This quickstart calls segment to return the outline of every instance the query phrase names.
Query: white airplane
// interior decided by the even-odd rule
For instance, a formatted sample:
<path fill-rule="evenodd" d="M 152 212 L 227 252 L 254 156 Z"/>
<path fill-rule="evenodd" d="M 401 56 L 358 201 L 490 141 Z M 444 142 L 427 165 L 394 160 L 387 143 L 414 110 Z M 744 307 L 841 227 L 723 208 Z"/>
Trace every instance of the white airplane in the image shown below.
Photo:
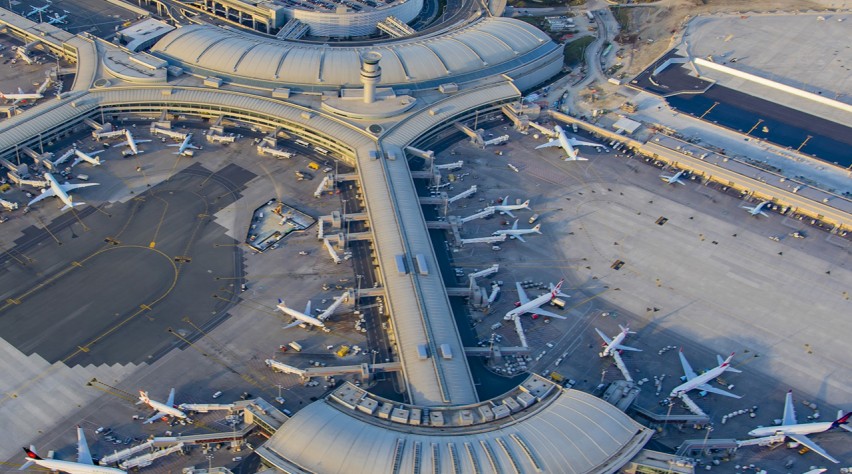
<path fill-rule="evenodd" d="M 52 80 L 50 77 L 46 77 L 45 79 L 39 86 L 36 90 L 37 95 L 38 94 L 42 94 L 46 91 L 50 84 L 51 84 Z"/>
<path fill-rule="evenodd" d="M 144 152 L 138 149 L 138 144 L 141 143 L 149 142 L 152 140 L 135 140 L 130 130 L 125 128 L 124 132 L 126 139 L 126 141 L 120 143 L 115 146 L 129 146 L 131 150 L 133 155 L 137 155 Z"/>
<path fill-rule="evenodd" d="M 100 158 L 93 156 L 103 152 L 105 150 L 99 150 L 88 154 L 79 150 L 75 148 L 73 150 L 77 157 L 72 163 L 71 166 L 72 168 L 84 161 L 94 166 L 98 166 L 102 164 Z"/>
<path fill-rule="evenodd" d="M 561 147 L 567 155 L 564 161 L 589 161 L 585 158 L 579 157 L 575 147 L 582 146 L 603 147 L 600 144 L 592 142 L 586 142 L 578 140 L 574 138 L 569 138 L 565 133 L 561 126 L 557 125 L 554 128 L 554 134 L 556 138 L 535 148 L 538 149 L 549 147 Z"/>
<path fill-rule="evenodd" d="M 148 392 L 140 390 L 140 395 L 138 404 L 143 403 L 158 411 L 150 418 L 143 422 L 143 424 L 150 424 L 162 418 L 169 416 L 181 419 L 186 419 L 188 416 L 175 405 L 174 406 L 175 390 L 173 387 L 170 391 L 168 399 L 166 403 L 163 403 L 149 399 Z"/>
<path fill-rule="evenodd" d="M 492 206 L 494 210 L 508 215 L 514 218 L 515 216 L 511 211 L 523 209 L 529 209 L 530 200 L 527 200 L 521 204 L 511 205 L 507 204 L 509 201 L 509 196 L 507 195 L 503 201 L 503 205 L 498 205 Z"/>
<path fill-rule="evenodd" d="M 621 331 L 614 339 L 608 338 L 603 332 L 596 328 L 594 329 L 604 341 L 605 349 L 599 354 L 603 357 L 614 355 L 617 351 L 641 351 L 641 349 L 637 349 L 632 347 L 623 345 L 621 344 L 628 334 L 635 333 L 629 330 L 629 327 L 624 327 L 620 325 Z"/>
<path fill-rule="evenodd" d="M 348 301 L 349 297 L 349 291 L 346 291 L 334 299 L 333 303 L 327 308 L 318 314 L 317 319 L 324 322 L 327 318 L 331 316 L 341 304 Z"/>
<path fill-rule="evenodd" d="M 191 143 L 192 133 L 186 135 L 181 144 L 172 144 L 167 146 L 172 147 L 179 147 L 178 151 L 173 154 L 179 155 L 183 155 L 188 149 L 202 149 L 196 146 Z"/>
<path fill-rule="evenodd" d="M 26 17 L 29 17 L 33 15 L 42 13 L 46 11 L 50 6 L 51 5 L 47 4 L 41 7 L 37 7 L 31 6 L 31 11 L 26 14 Z"/>
<path fill-rule="evenodd" d="M 66 205 L 60 210 L 63 211 L 74 207 L 86 205 L 84 202 L 73 202 L 71 196 L 68 195 L 68 192 L 80 188 L 99 185 L 99 183 L 93 183 L 71 184 L 67 183 L 63 184 L 59 184 L 53 176 L 49 173 L 45 173 L 44 176 L 49 187 L 43 189 L 40 195 L 31 200 L 27 205 L 30 206 L 37 202 L 49 197 L 58 197 Z"/>
<path fill-rule="evenodd" d="M 61 15 L 61 17 L 58 13 L 54 13 L 53 17 L 49 16 L 48 17 L 48 23 L 52 25 L 57 24 L 65 24 L 67 23 L 66 18 L 67 20 L 68 15 Z"/>
<path fill-rule="evenodd" d="M 828 459 L 834 463 L 839 463 L 816 443 L 808 438 L 807 435 L 824 432 L 839 427 L 852 433 L 852 428 L 849 427 L 849 419 L 852 411 L 844 415 L 842 411 L 838 411 L 838 419 L 832 422 L 817 422 L 798 424 L 796 416 L 791 389 L 786 395 L 785 405 L 781 425 L 777 426 L 761 427 L 752 430 L 748 434 L 755 437 L 770 437 L 783 435 L 793 440 Z"/>
<path fill-rule="evenodd" d="M 521 285 L 516 282 L 516 286 L 520 300 L 516 305 L 517 307 L 507 312 L 503 319 L 508 320 L 513 320 L 526 313 L 560 319 L 567 319 L 566 317 L 540 308 L 543 305 L 551 301 L 558 296 L 565 297 L 570 296 L 560 292 L 564 280 L 563 278 L 555 287 L 551 283 L 550 287 L 551 291 L 530 300 Z"/>
<path fill-rule="evenodd" d="M 52 164 L 56 167 L 57 167 L 66 161 L 72 156 L 75 155 L 76 148 L 71 148 L 64 153 L 56 159 L 52 161 Z"/>
<path fill-rule="evenodd" d="M 286 314 L 296 319 L 296 321 L 284 327 L 286 329 L 296 326 L 302 323 L 307 323 L 319 327 L 325 327 L 325 324 L 320 319 L 310 316 L 311 308 L 311 303 L 309 300 L 303 313 L 288 307 L 283 299 L 279 299 L 279 303 L 276 307 Z"/>
<path fill-rule="evenodd" d="M 65 461 L 50 459 L 44 459 L 37 454 L 34 447 L 27 448 L 23 448 L 27 457 L 24 465 L 18 470 L 25 470 L 34 464 L 44 468 L 52 472 L 55 471 L 65 472 L 71 474 L 126 474 L 126 471 L 114 468 L 95 465 L 93 460 L 82 428 L 77 426 L 78 448 L 78 454 L 77 461 Z"/>
<path fill-rule="evenodd" d="M 765 212 L 763 210 L 766 206 L 770 204 L 770 201 L 763 201 L 757 205 L 753 207 L 747 206 L 742 206 L 740 207 L 749 211 L 750 215 L 755 216 L 760 214 L 766 217 L 770 216 Z"/>
<path fill-rule="evenodd" d="M 18 93 L 8 94 L 0 92 L 0 99 L 13 102 L 13 105 L 17 104 L 21 102 L 32 101 L 40 99 L 44 97 L 42 93 L 24 93 L 22 89 L 18 87 Z"/>
<path fill-rule="evenodd" d="M 659 177 L 668 184 L 673 184 L 677 183 L 683 185 L 687 184 L 680 180 L 686 172 L 685 170 L 681 170 L 673 175 L 667 175 L 663 174 Z"/>
<path fill-rule="evenodd" d="M 496 231 L 492 233 L 493 236 L 506 235 L 513 239 L 517 239 L 524 243 L 527 241 L 521 236 L 523 235 L 535 233 L 537 234 L 541 234 L 540 229 L 541 225 L 539 224 L 534 227 L 530 229 L 518 229 L 518 220 L 516 219 L 513 225 L 512 229 L 504 229 Z"/>
<path fill-rule="evenodd" d="M 686 382 L 674 388 L 671 392 L 669 396 L 675 398 L 691 390 L 695 389 L 739 399 L 743 397 L 712 386 L 706 382 L 712 381 L 726 371 L 737 373 L 741 373 L 741 371 L 730 366 L 730 362 L 735 354 L 733 352 L 729 357 L 723 361 L 721 357 L 717 355 L 718 366 L 708 370 L 700 375 L 696 374 L 686 359 L 681 348 L 679 355 L 683 368 L 685 374 Z"/>

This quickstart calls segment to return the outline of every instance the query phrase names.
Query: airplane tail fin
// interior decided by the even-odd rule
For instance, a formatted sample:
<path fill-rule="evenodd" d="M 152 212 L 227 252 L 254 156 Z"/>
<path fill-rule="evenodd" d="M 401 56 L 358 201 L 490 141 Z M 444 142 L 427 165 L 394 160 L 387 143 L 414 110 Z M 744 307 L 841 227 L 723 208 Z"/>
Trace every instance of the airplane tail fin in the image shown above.
<path fill-rule="evenodd" d="M 38 455 L 35 450 L 35 447 L 31 445 L 29 448 L 25 447 L 23 447 L 24 452 L 25 450 L 26 455 L 29 459 L 38 460 L 42 460 L 43 458 Z M 32 461 L 28 461 L 28 464 L 32 464 Z"/>
<path fill-rule="evenodd" d="M 735 353 L 731 353 L 728 358 L 723 361 L 722 362 L 721 356 L 717 355 L 717 359 L 720 363 L 720 367 L 723 367 L 728 371 L 736 373 L 741 373 L 742 371 L 734 368 L 730 366 L 730 363 Z"/>
<path fill-rule="evenodd" d="M 528 198 L 522 205 L 523 207 L 528 209 L 530 204 L 530 200 Z"/>
<path fill-rule="evenodd" d="M 537 233 L 540 234 L 541 234 L 540 230 L 541 226 L 541 224 L 537 224 L 532 230 Z"/>
<path fill-rule="evenodd" d="M 140 390 L 139 393 L 140 393 L 139 400 L 136 404 L 140 404 L 144 403 L 146 404 L 150 402 L 150 400 L 148 396 L 148 392 Z"/>
<path fill-rule="evenodd" d="M 848 427 L 850 416 L 852 416 L 852 412 L 848 412 L 844 415 L 842 415 L 842 411 L 838 411 L 838 419 L 834 421 L 831 425 L 829 429 L 834 429 L 832 428 L 840 427 L 848 431 L 852 432 L 852 428 Z"/>
<path fill-rule="evenodd" d="M 636 334 L 636 332 L 629 329 L 629 326 L 621 326 L 619 323 L 619 327 L 620 329 L 628 334 Z"/>

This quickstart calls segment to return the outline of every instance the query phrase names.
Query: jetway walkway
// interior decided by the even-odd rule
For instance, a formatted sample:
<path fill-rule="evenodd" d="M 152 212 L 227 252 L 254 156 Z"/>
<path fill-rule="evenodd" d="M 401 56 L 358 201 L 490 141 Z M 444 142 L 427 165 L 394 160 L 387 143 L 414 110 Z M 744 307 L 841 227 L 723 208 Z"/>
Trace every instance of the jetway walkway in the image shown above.
<path fill-rule="evenodd" d="M 710 417 L 706 415 L 700 416 L 702 415 L 671 414 L 667 415 L 654 413 L 647 409 L 634 405 L 632 408 L 636 413 L 655 422 L 662 423 L 684 423 L 702 425 L 710 422 Z"/>
<path fill-rule="evenodd" d="M 726 450 L 730 452 L 736 451 L 739 446 L 739 442 L 734 439 L 695 439 L 691 440 L 686 440 L 677 448 L 676 455 L 686 457 L 690 457 L 696 453 L 709 450 Z"/>

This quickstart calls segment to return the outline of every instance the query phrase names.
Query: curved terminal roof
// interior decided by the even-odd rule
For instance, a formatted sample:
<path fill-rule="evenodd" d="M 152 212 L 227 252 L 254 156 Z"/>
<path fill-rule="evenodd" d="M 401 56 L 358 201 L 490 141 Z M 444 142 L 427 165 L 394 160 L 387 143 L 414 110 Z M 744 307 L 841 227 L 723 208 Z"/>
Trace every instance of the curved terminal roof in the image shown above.
<path fill-rule="evenodd" d="M 375 50 L 382 54 L 382 85 L 419 83 L 437 79 L 450 81 L 452 77 L 481 70 L 517 59 L 542 48 L 547 51 L 557 47 L 545 34 L 530 24 L 509 18 L 486 17 L 438 36 L 413 38 L 367 47 L 336 47 L 267 39 L 241 32 L 208 25 L 185 26 L 171 32 L 158 41 L 151 52 L 178 62 L 189 69 L 270 82 L 296 84 L 334 86 L 360 86 L 360 53 Z"/>
<path fill-rule="evenodd" d="M 614 473 L 642 448 L 652 433 L 612 405 L 587 393 L 557 388 L 548 392 L 540 402 L 495 421 L 467 426 L 414 426 L 390 421 L 367 415 L 361 407 L 353 409 L 335 401 L 333 396 L 307 406 L 284 424 L 258 452 L 265 459 L 290 472 L 365 474 L 407 472 L 480 473 L 514 472 L 579 473 Z M 498 406 L 502 400 L 494 399 L 491 406 Z"/>

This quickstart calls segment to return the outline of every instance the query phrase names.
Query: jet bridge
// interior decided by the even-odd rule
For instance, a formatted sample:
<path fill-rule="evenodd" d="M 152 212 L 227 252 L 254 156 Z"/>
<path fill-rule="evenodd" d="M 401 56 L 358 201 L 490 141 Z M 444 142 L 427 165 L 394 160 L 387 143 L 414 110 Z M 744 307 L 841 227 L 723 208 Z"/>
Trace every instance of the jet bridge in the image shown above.
<path fill-rule="evenodd" d="M 459 241 L 461 245 L 477 243 L 491 243 L 491 244 L 503 242 L 507 239 L 507 235 L 503 234 L 502 235 L 496 236 L 481 237 L 477 238 L 461 239 Z"/>
<path fill-rule="evenodd" d="M 447 199 L 447 203 L 453 203 L 459 200 L 470 196 L 476 193 L 478 189 L 476 185 L 472 185 L 469 189 L 458 194 L 452 197 Z"/>
<path fill-rule="evenodd" d="M 456 162 L 438 165 L 434 165 L 433 168 L 436 170 L 441 170 L 452 171 L 463 168 L 464 161 L 461 160 Z"/>
<path fill-rule="evenodd" d="M 493 215 L 496 211 L 494 207 L 488 207 L 484 209 L 484 210 L 470 216 L 464 217 L 459 219 L 459 224 L 463 224 L 473 220 Z"/>

